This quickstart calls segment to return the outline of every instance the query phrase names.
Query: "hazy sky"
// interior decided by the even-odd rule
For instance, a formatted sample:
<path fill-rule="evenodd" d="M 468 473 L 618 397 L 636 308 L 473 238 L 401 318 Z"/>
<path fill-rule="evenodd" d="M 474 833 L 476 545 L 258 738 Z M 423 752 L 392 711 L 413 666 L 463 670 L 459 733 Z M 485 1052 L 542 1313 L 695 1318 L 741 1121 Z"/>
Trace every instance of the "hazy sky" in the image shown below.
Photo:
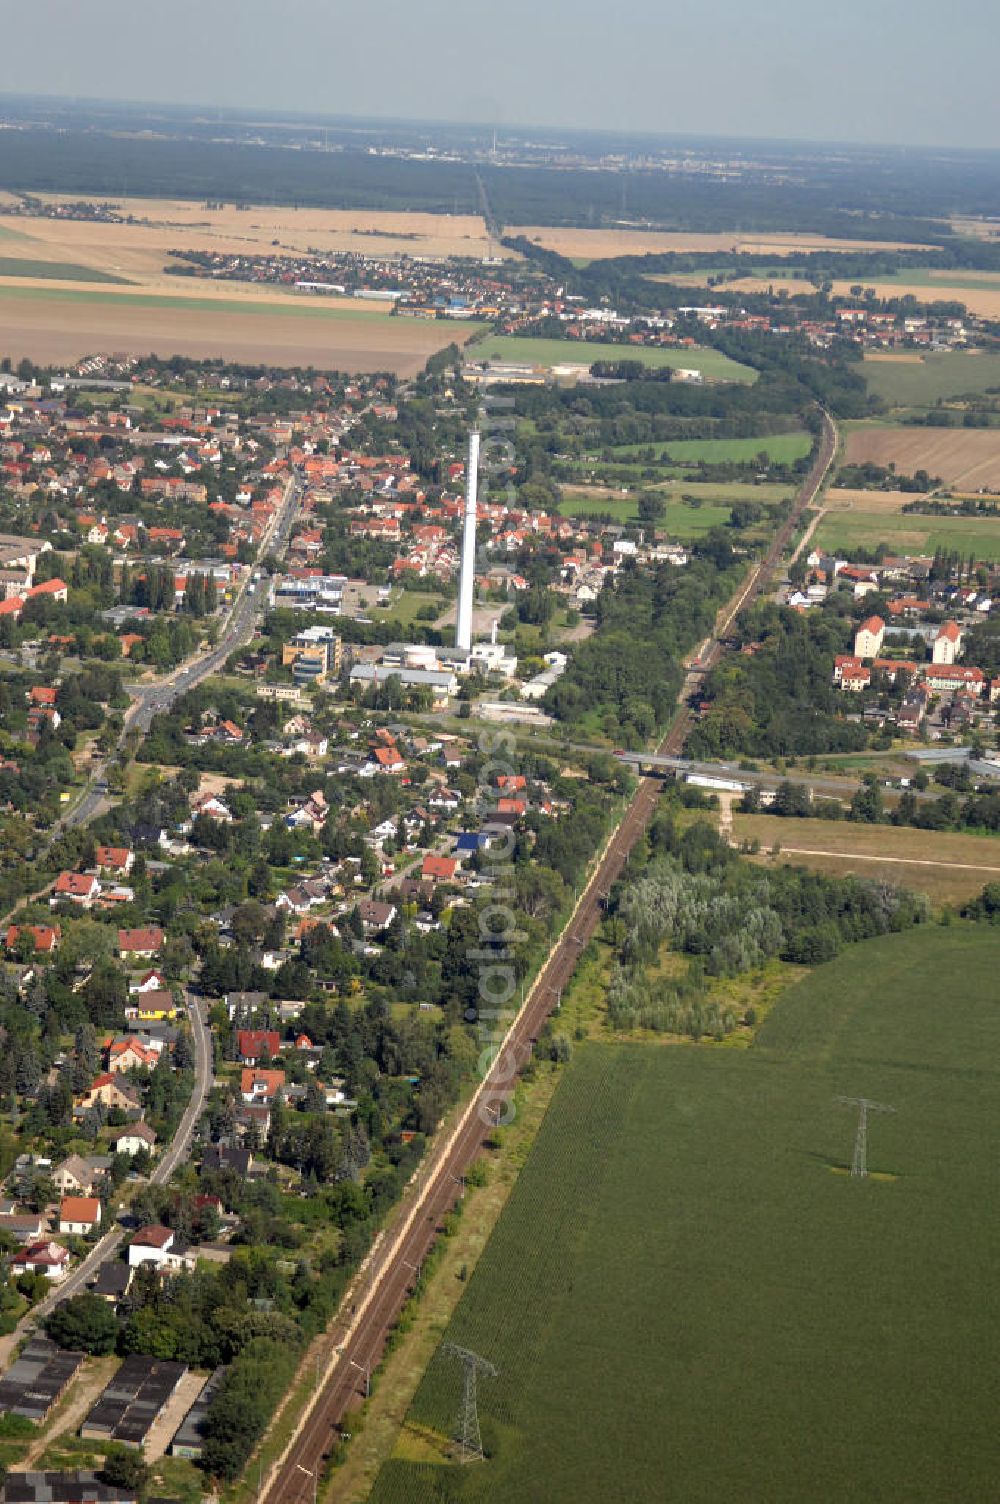
<path fill-rule="evenodd" d="M 0 90 L 363 115 L 735 135 L 1000 147 L 1000 91 L 996 86 L 1000 4 L 989 0 L 763 0 L 515 0 L 486 5 L 480 0 L 86 0 L 33 0 L 3 6 Z"/>

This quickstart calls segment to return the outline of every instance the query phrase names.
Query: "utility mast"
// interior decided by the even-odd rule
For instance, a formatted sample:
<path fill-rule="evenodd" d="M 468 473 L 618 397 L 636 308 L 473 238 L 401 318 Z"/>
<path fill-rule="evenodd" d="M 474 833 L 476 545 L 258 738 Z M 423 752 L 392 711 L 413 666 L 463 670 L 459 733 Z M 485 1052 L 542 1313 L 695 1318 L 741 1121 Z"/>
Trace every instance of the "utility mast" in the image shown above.
<path fill-rule="evenodd" d="M 894 1113 L 896 1108 L 862 1097 L 839 1096 L 835 1099 L 839 1104 L 858 1107 L 858 1119 L 851 1172 L 851 1178 L 867 1178 L 868 1174 L 867 1152 L 868 1136 L 868 1116 L 869 1112 L 886 1113 Z"/>
<path fill-rule="evenodd" d="M 459 1460 L 462 1464 L 484 1460 L 478 1414 L 477 1393 L 478 1377 L 480 1373 L 489 1378 L 496 1378 L 499 1372 L 490 1362 L 468 1349 L 447 1342 L 442 1345 L 442 1352 L 462 1363 L 464 1370 L 463 1398 L 456 1424 L 456 1438 L 459 1448 Z"/>

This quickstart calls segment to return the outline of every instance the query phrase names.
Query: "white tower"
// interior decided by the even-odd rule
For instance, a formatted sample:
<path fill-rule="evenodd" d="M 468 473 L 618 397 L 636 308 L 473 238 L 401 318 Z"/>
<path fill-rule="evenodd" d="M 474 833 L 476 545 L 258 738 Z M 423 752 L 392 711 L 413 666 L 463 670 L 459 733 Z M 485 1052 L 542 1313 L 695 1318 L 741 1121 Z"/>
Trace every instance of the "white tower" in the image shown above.
<path fill-rule="evenodd" d="M 456 635 L 456 649 L 471 651 L 472 626 L 476 551 L 477 493 L 480 434 L 476 429 L 470 433 L 466 475 L 466 492 L 459 586 Z"/>

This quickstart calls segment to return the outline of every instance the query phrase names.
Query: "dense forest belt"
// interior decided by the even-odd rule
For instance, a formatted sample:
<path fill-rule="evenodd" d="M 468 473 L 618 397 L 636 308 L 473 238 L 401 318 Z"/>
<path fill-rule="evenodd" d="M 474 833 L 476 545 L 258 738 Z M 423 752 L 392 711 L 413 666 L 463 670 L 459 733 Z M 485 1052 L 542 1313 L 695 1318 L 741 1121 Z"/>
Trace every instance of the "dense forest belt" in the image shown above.
<path fill-rule="evenodd" d="M 187 121 L 173 133 L 158 114 L 154 133 L 137 117 L 126 130 L 96 120 L 81 128 L 78 117 L 55 130 L 27 122 L 5 133 L 1 186 L 22 192 L 225 200 L 242 203 L 477 214 L 486 206 L 495 225 L 615 226 L 622 220 L 623 173 L 603 165 L 499 164 L 383 156 L 347 143 L 333 153 L 262 142 L 212 139 Z M 810 165 L 776 184 L 769 169 L 748 158 L 738 176 L 725 182 L 652 168 L 627 173 L 628 218 L 633 225 L 660 229 L 730 234 L 737 224 L 742 235 L 797 232 L 858 240 L 942 245 L 952 238 L 946 222 L 951 214 L 990 214 L 996 203 L 997 168 L 985 153 L 955 153 L 939 164 L 920 153 L 837 154 L 836 159 L 820 151 Z"/>
<path fill-rule="evenodd" d="M 379 1365 L 390 1333 L 412 1289 L 419 1268 L 461 1192 L 462 1179 L 492 1131 L 491 1108 L 503 1102 L 516 1077 L 530 1059 L 534 1043 L 572 977 L 581 954 L 601 923 L 607 898 L 656 809 L 660 780 L 644 777 L 611 836 L 572 914 L 535 980 L 490 1069 L 454 1128 L 434 1147 L 414 1198 L 385 1242 L 372 1250 L 363 1293 L 346 1318 L 348 1329 L 327 1335 L 326 1377 L 288 1447 L 265 1482 L 259 1498 L 284 1504 L 307 1504 L 313 1497 L 314 1480 L 329 1459 L 345 1417 L 366 1392 L 371 1372 Z M 837 430 L 825 411 L 818 453 L 790 511 L 765 554 L 720 615 L 715 633 L 703 648 L 698 662 L 715 661 L 722 650 L 721 640 L 739 612 L 765 589 L 803 512 L 821 488 L 836 449 Z M 679 697 L 677 717 L 657 749 L 664 756 L 678 753 L 690 728 L 687 680 Z"/>

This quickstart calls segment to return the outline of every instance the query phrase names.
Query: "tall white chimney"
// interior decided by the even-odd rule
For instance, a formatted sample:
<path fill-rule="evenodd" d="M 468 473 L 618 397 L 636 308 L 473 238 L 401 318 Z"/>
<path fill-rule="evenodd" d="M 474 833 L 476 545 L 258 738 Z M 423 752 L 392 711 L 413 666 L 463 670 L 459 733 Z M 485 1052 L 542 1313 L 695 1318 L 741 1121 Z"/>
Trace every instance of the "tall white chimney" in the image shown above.
<path fill-rule="evenodd" d="M 474 429 L 470 434 L 466 473 L 466 492 L 459 587 L 456 634 L 456 649 L 471 651 L 472 621 L 475 576 L 476 544 L 477 496 L 480 433 Z"/>

